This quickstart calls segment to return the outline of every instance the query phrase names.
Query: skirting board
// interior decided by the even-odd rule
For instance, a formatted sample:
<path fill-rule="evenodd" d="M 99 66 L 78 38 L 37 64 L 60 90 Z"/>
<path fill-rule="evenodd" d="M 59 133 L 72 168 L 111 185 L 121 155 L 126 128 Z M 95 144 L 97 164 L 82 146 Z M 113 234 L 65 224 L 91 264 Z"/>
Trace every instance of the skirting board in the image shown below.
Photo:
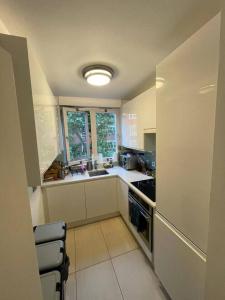
<path fill-rule="evenodd" d="M 70 222 L 66 224 L 68 224 L 68 228 L 73 228 L 84 225 L 93 223 L 103 220 L 118 216 L 121 214 L 118 212 L 114 212 L 116 213 L 113 213 L 105 215 L 100 216 L 93 218 L 83 220 L 74 222 Z"/>

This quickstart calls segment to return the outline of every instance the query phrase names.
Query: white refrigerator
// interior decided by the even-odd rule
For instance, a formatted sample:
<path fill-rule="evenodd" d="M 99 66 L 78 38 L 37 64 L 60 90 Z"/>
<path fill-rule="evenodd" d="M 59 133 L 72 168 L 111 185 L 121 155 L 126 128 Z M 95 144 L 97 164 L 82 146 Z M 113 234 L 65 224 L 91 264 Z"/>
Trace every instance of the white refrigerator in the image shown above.
<path fill-rule="evenodd" d="M 219 54 L 220 20 L 220 14 L 211 20 L 175 50 L 157 66 L 157 77 L 163 81 L 163 86 L 157 90 L 156 107 L 157 119 L 157 133 L 156 144 L 157 164 L 156 199 L 156 212 L 154 218 L 154 260 L 155 270 L 163 285 L 173 300 L 204 300 L 205 271 L 207 255 L 207 244 L 212 165 L 215 116 Z"/>

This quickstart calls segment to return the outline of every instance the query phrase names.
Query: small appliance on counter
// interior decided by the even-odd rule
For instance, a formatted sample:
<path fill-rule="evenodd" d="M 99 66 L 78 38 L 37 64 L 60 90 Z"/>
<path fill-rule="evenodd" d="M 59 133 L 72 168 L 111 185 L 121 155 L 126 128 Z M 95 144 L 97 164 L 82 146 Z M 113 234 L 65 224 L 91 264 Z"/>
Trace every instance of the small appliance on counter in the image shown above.
<path fill-rule="evenodd" d="M 120 154 L 119 158 L 119 162 L 120 166 L 127 170 L 135 170 L 137 166 L 137 158 L 135 154 L 129 153 L 123 153 L 125 154 Z"/>

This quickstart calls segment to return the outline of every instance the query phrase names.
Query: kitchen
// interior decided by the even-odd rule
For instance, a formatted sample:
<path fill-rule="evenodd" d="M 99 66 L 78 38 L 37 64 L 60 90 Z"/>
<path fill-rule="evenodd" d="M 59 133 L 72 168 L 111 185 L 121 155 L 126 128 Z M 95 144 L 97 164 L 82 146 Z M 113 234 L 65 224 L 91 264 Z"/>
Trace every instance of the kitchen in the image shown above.
<path fill-rule="evenodd" d="M 160 43 L 147 24 L 156 25 L 154 10 L 145 12 L 144 8 L 133 3 L 128 11 L 122 5 L 114 9 L 120 9 L 123 16 L 136 10 L 136 20 L 127 19 L 131 27 L 116 37 L 108 31 L 115 43 L 120 37 L 126 40 L 120 50 L 100 43 L 101 33 L 96 38 L 105 50 L 103 56 L 97 42 L 83 55 L 86 42 L 94 41 L 90 34 L 78 48 L 76 67 L 72 66 L 70 48 L 76 51 L 70 37 L 75 30 L 81 41 L 84 32 L 82 26 L 75 29 L 67 16 L 73 16 L 74 11 L 62 6 L 56 8 L 56 15 L 65 20 L 57 35 L 53 29 L 60 20 L 51 12 L 52 6 L 48 3 L 40 5 L 23 1 L 19 4 L 12 0 L 1 4 L 0 27 L 1 93 L 2 105 L 1 121 L 2 153 L 1 229 L 2 239 L 1 254 L 2 283 L 1 287 L 3 299 L 43 299 L 42 290 L 47 288 L 41 285 L 45 273 L 40 270 L 40 249 L 46 244 L 35 245 L 34 233 L 47 223 L 63 222 L 64 235 L 56 247 L 65 247 L 65 264 L 69 270 L 69 274 L 62 273 L 62 287 L 57 286 L 55 299 L 172 299 L 177 300 L 224 299 L 224 260 L 225 246 L 222 238 L 225 228 L 223 215 L 224 207 L 224 107 L 224 27 L 225 12 L 220 1 L 212 5 L 209 0 L 201 11 L 196 9 L 203 3 L 190 3 L 188 8 L 177 3 L 168 12 L 168 19 L 163 28 L 170 25 L 177 7 L 177 17 L 186 16 L 182 32 L 164 41 L 162 31 L 163 51 L 159 56 Z M 148 65 L 145 60 L 150 56 L 143 49 L 150 45 L 140 35 L 141 43 L 134 50 L 142 51 L 144 57 L 143 61 L 134 60 L 135 52 L 131 51 L 130 56 L 122 49 L 138 34 L 137 23 L 149 32 L 155 43 L 151 50 L 157 48 L 152 64 Z M 75 23 L 86 24 L 82 18 L 90 11 L 85 4 L 79 3 L 81 16 L 77 12 Z M 116 24 L 110 12 L 110 6 L 105 5 L 105 17 L 116 27 L 123 23 Z M 152 0 L 148 8 L 154 7 L 163 16 L 162 8 Z M 96 31 L 100 23 L 93 15 L 90 21 Z M 100 7 L 92 5 L 93 11 L 100 13 Z M 130 59 L 125 68 L 121 60 L 126 61 L 126 57 Z M 98 87 L 90 86 L 97 78 Z M 107 50 L 114 55 L 107 59 Z M 29 18 L 34 7 L 37 11 Z M 118 50 L 123 57 L 115 56 Z M 63 56 L 58 59 L 58 52 Z"/>

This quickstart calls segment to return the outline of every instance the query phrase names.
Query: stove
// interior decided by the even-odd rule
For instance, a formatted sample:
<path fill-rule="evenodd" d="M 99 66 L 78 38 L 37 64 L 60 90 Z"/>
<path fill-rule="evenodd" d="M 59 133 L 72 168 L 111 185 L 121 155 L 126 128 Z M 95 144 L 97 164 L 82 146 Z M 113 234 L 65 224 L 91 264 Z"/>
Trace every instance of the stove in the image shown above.
<path fill-rule="evenodd" d="M 156 201 L 155 196 L 156 183 L 155 179 L 149 179 L 140 181 L 132 182 L 130 183 L 134 186 L 149 198 L 154 202 Z"/>

